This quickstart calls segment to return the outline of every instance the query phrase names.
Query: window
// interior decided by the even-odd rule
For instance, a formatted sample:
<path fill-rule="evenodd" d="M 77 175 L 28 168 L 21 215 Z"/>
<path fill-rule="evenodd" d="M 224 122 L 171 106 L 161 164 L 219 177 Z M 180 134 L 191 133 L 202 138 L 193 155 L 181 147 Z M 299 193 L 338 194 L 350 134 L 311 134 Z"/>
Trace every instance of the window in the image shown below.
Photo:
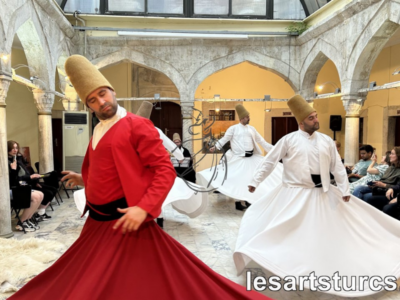
<path fill-rule="evenodd" d="M 182 15 L 184 12 L 184 6 L 183 4 L 184 0 L 108 0 L 106 10 L 107 12 L 116 13 L 120 12 L 125 13 L 131 13 L 154 14 L 167 14 Z"/>
<path fill-rule="evenodd" d="M 194 0 L 194 14 L 197 15 L 228 15 L 229 11 L 229 0 Z"/>
<path fill-rule="evenodd" d="M 234 121 L 235 119 L 235 110 L 217 110 L 219 111 L 214 110 L 210 110 L 209 113 L 210 120 L 211 119 L 215 118 L 215 121 Z"/>
<path fill-rule="evenodd" d="M 260 15 L 265 16 L 267 12 L 267 0 L 232 0 L 232 15 Z"/>
<path fill-rule="evenodd" d="M 305 18 L 306 17 L 302 4 L 297 0 L 274 0 L 274 6 L 273 10 L 274 19 L 295 20 L 301 20 Z"/>
<path fill-rule="evenodd" d="M 99 0 L 87 0 L 83 1 L 79 0 L 68 0 L 65 5 L 64 7 L 64 11 L 69 13 L 73 13 L 78 10 L 82 13 L 87 14 L 96 14 L 100 12 L 100 9 Z"/>

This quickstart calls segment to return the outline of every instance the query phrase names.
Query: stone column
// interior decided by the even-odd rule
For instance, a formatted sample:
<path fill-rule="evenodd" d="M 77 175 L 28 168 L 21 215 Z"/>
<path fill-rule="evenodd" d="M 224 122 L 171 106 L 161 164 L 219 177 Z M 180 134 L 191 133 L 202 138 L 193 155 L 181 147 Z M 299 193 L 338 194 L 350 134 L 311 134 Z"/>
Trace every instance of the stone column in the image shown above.
<path fill-rule="evenodd" d="M 4 75 L 0 75 L 0 186 L 2 187 L 0 190 L 0 238 L 8 238 L 14 236 L 11 227 L 11 213 L 10 204 L 9 183 L 8 160 L 7 142 L 6 119 L 6 103 L 5 101 L 12 78 L 9 76 Z"/>
<path fill-rule="evenodd" d="M 39 128 L 39 153 L 40 173 L 44 173 L 49 172 L 54 170 L 53 154 L 52 135 L 52 109 L 54 102 L 54 94 L 50 93 L 44 91 L 36 88 L 33 92 L 35 103 L 38 110 Z"/>
<path fill-rule="evenodd" d="M 193 124 L 192 119 L 193 110 L 194 106 L 194 102 L 192 101 L 181 101 L 181 109 L 183 118 L 182 131 L 182 138 L 183 146 L 188 149 L 191 154 L 193 155 L 193 141 L 192 141 L 195 137 L 190 134 L 189 131 L 189 127 Z"/>
<path fill-rule="evenodd" d="M 360 111 L 362 107 L 366 97 L 361 97 L 357 95 L 342 95 L 342 100 L 344 107 L 346 111 L 345 132 L 345 155 L 344 159 L 345 161 L 345 165 L 353 166 L 359 159 L 359 125 Z"/>

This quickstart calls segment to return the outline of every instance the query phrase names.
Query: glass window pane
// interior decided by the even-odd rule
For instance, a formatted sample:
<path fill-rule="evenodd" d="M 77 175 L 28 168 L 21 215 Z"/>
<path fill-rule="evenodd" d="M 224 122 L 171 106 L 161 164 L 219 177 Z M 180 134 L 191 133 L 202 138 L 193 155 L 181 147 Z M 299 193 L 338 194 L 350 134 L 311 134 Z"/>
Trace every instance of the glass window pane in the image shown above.
<path fill-rule="evenodd" d="M 57 3 L 60 7 L 63 0 L 56 0 Z"/>
<path fill-rule="evenodd" d="M 194 14 L 213 15 L 228 15 L 229 11 L 229 0 L 194 0 Z"/>
<path fill-rule="evenodd" d="M 78 0 L 68 0 L 65 5 L 64 10 L 66 12 L 72 13 L 76 11 L 76 10 L 80 10 L 81 13 L 92 14 L 98 13 L 99 11 L 99 0 L 84 0 L 86 1 Z"/>
<path fill-rule="evenodd" d="M 178 14 L 183 14 L 183 0 L 148 0 L 148 11 L 149 13 L 153 13 Z"/>
<path fill-rule="evenodd" d="M 329 2 L 331 1 L 329 0 L 304 0 L 305 4 L 309 13 L 311 14 L 313 13 L 323 6 Z"/>
<path fill-rule="evenodd" d="M 232 0 L 232 14 L 235 15 L 266 15 L 266 0 Z"/>
<path fill-rule="evenodd" d="M 298 0 L 274 0 L 274 9 L 273 18 L 276 19 L 298 20 L 302 20 L 306 17 L 305 14 L 303 7 L 300 1 Z"/>
<path fill-rule="evenodd" d="M 108 0 L 108 11 L 121 12 L 145 12 L 145 5 L 144 0 Z"/>

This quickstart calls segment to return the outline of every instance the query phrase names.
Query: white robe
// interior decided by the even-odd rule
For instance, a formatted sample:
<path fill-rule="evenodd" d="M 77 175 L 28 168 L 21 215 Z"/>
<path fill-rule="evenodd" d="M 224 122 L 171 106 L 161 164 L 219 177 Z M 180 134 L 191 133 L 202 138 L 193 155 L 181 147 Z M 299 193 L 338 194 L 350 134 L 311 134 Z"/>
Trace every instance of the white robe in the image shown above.
<path fill-rule="evenodd" d="M 251 185 L 258 186 L 271 173 L 278 161 L 282 158 L 284 167 L 283 182 L 267 193 L 247 210 L 242 220 L 234 254 L 234 260 L 238 273 L 242 273 L 247 264 L 252 260 L 280 277 L 290 276 L 307 276 L 314 271 L 316 276 L 332 276 L 338 271 L 340 276 L 384 276 L 393 275 L 400 278 L 400 222 L 355 197 L 351 196 L 350 202 L 345 203 L 341 197 L 349 195 L 349 186 L 345 169 L 336 150 L 334 142 L 328 136 L 315 132 L 312 137 L 300 130 L 282 138 L 268 154 L 256 172 Z M 310 165 L 310 155 L 307 150 L 310 146 L 313 138 L 317 139 L 319 162 L 323 188 L 314 188 L 309 169 L 318 170 L 318 166 Z M 363 291 L 359 288 L 355 291 L 336 291 L 330 288 L 329 293 L 350 297 L 360 297 L 375 293 L 367 284 Z M 338 187 L 328 184 L 329 170 L 335 177 Z M 305 281 L 305 287 L 310 288 L 309 284 Z"/>
<path fill-rule="evenodd" d="M 270 177 L 262 183 L 255 193 L 248 192 L 248 186 L 255 170 L 263 160 L 262 152 L 256 143 L 258 143 L 268 152 L 274 147 L 265 141 L 259 133 L 250 125 L 245 126 L 239 123 L 228 128 L 225 136 L 216 143 L 216 147 L 219 149 L 230 140 L 231 150 L 225 154 L 229 157 L 227 166 L 223 164 L 209 168 L 197 173 L 197 179 L 198 183 L 209 190 L 212 188 L 229 197 L 239 200 L 243 200 L 252 203 L 261 197 L 271 189 L 282 182 L 282 165 L 278 164 Z M 247 130 L 252 135 L 254 154 L 250 157 L 245 157 L 245 147 L 243 144 L 243 137 Z M 225 173 L 227 176 L 225 180 Z"/>

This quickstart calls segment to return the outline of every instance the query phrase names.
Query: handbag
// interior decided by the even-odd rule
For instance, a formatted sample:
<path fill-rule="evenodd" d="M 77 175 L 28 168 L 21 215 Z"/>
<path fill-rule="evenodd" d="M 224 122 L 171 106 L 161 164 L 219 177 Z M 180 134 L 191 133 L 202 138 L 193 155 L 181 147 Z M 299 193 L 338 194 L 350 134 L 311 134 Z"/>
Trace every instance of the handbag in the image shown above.
<path fill-rule="evenodd" d="M 373 187 L 372 191 L 372 195 L 375 196 L 385 196 L 387 191 L 387 188 L 375 187 Z"/>

